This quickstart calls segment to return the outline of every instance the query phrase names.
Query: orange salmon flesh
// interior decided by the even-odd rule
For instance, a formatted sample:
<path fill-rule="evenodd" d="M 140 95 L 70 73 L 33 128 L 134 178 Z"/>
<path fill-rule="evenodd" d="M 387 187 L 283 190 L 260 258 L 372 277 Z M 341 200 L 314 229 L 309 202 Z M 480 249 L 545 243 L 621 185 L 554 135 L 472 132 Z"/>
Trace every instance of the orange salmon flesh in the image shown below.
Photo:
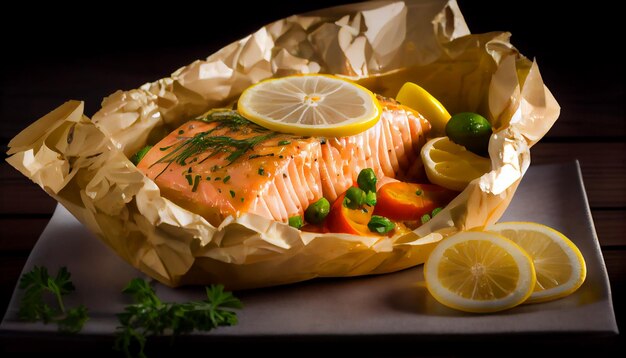
<path fill-rule="evenodd" d="M 308 206 L 322 197 L 332 202 L 355 182 L 360 171 L 372 167 L 381 184 L 392 178 L 417 180 L 423 177 L 423 167 L 419 153 L 431 128 L 430 123 L 420 115 L 390 100 L 380 99 L 383 111 L 377 124 L 365 131 L 353 136 L 336 138 L 304 137 L 273 132 L 244 120 L 235 122 L 223 115 L 221 120 L 193 120 L 185 123 L 156 144 L 138 164 L 138 168 L 156 183 L 164 196 L 182 207 L 201 215 L 214 225 L 219 225 L 224 218 L 230 215 L 237 217 L 244 213 L 254 214 L 277 221 L 287 222 L 289 217 L 301 215 Z"/>

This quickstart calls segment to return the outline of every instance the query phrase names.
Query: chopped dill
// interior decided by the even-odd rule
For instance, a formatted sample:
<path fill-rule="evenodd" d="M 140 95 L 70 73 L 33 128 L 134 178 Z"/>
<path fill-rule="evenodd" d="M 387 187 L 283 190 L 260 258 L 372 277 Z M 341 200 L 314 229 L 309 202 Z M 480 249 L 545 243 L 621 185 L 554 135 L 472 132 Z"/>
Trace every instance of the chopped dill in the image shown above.
<path fill-rule="evenodd" d="M 193 185 L 193 180 L 191 175 L 190 174 L 186 174 L 185 177 L 187 180 L 189 185 Z"/>
<path fill-rule="evenodd" d="M 223 183 L 227 183 L 230 179 L 231 178 L 229 175 L 225 177 L 224 176 Z"/>
<path fill-rule="evenodd" d="M 196 161 L 198 155 L 208 152 L 207 156 L 198 162 L 201 163 L 208 159 L 221 153 L 227 153 L 226 160 L 229 165 L 255 146 L 260 143 L 276 135 L 276 133 L 272 132 L 249 121 L 235 111 L 229 110 L 216 110 L 210 112 L 203 117 L 198 119 L 210 123 L 218 122 L 218 125 L 207 131 L 198 133 L 192 137 L 189 137 L 178 143 L 164 148 L 159 148 L 163 151 L 175 146 L 172 151 L 153 163 L 150 167 L 160 163 L 167 163 L 167 165 L 157 176 L 160 176 L 173 163 L 183 166 L 187 164 L 187 160 Z M 227 128 L 231 130 L 239 130 L 243 132 L 247 130 L 262 134 L 243 139 L 237 139 L 224 135 L 210 135 L 215 131 L 222 128 Z M 216 165 L 212 170 L 219 169 Z"/>
<path fill-rule="evenodd" d="M 261 155 L 259 154 L 253 154 L 249 156 L 249 159 L 253 159 L 262 157 L 266 157 L 270 156 L 270 157 L 275 155 L 274 153 L 270 153 L 268 154 Z"/>
<path fill-rule="evenodd" d="M 282 140 L 278 142 L 278 145 L 281 146 L 287 145 L 291 144 L 291 141 L 287 140 Z"/>
<path fill-rule="evenodd" d="M 196 175 L 194 179 L 193 187 L 192 188 L 192 192 L 196 192 L 198 186 L 201 179 L 201 177 L 200 175 Z"/>
<path fill-rule="evenodd" d="M 221 180 L 221 177 L 215 177 L 214 180 L 217 181 Z"/>
<path fill-rule="evenodd" d="M 260 175 L 264 175 L 264 168 L 260 167 L 258 170 L 258 174 Z"/>
<path fill-rule="evenodd" d="M 229 190 L 229 192 L 232 198 L 236 197 L 235 196 L 235 192 L 233 190 Z"/>

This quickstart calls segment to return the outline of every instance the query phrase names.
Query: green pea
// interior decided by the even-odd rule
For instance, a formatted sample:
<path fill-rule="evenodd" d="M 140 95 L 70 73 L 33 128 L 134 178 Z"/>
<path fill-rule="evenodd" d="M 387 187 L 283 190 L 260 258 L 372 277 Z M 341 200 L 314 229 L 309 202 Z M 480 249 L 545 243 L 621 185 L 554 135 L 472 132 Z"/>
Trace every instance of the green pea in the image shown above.
<path fill-rule="evenodd" d="M 443 208 L 442 207 L 438 207 L 434 209 L 433 209 L 431 213 L 431 218 L 433 217 L 443 210 Z"/>
<path fill-rule="evenodd" d="M 351 209 L 357 209 L 361 207 L 365 203 L 366 199 L 366 193 L 359 188 L 355 187 L 350 187 L 346 192 L 344 200 L 343 205 Z"/>
<path fill-rule="evenodd" d="M 366 195 L 365 203 L 371 206 L 375 206 L 377 202 L 377 197 L 375 192 L 369 191 Z"/>
<path fill-rule="evenodd" d="M 149 151 L 152 147 L 153 146 L 148 145 L 143 148 L 136 153 L 130 158 L 133 163 L 133 164 L 138 165 L 139 163 L 142 159 Z"/>
<path fill-rule="evenodd" d="M 376 187 L 377 179 L 374 172 L 370 167 L 365 169 L 361 170 L 358 176 L 357 181 L 358 187 L 367 193 L 368 192 L 376 192 Z"/>
<path fill-rule="evenodd" d="M 289 226 L 299 229 L 304 225 L 302 217 L 298 215 L 299 216 L 294 216 L 289 218 L 288 221 Z"/>
<path fill-rule="evenodd" d="M 322 222 L 326 217 L 329 213 L 330 209 L 330 204 L 327 199 L 322 197 L 317 201 L 311 204 L 306 210 L 304 216 L 306 221 L 313 224 L 318 224 Z"/>
<path fill-rule="evenodd" d="M 371 232 L 373 232 L 381 234 L 385 234 L 389 232 L 395 228 L 395 224 L 387 218 L 377 215 L 373 215 L 369 222 L 367 226 Z"/>

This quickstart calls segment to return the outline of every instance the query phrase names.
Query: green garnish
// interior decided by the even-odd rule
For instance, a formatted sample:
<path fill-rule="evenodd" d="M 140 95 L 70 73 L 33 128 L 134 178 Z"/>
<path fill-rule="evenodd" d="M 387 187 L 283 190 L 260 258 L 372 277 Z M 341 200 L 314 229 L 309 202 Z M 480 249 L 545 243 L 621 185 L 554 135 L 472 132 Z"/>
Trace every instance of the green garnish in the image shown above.
<path fill-rule="evenodd" d="M 214 180 L 217 181 L 221 180 L 221 177 L 215 177 Z"/>
<path fill-rule="evenodd" d="M 175 147 L 172 151 L 150 165 L 150 167 L 160 163 L 166 163 L 168 164 L 156 177 L 160 176 L 172 163 L 176 163 L 182 166 L 186 165 L 188 160 L 201 154 L 208 152 L 207 156 L 198 162 L 201 163 L 209 158 L 222 153 L 228 153 L 225 159 L 229 165 L 256 145 L 276 135 L 276 133 L 272 132 L 249 121 L 234 111 L 219 110 L 211 112 L 204 117 L 199 119 L 209 123 L 218 122 L 217 126 L 207 131 L 198 133 L 195 135 L 169 147 Z M 219 129 L 226 128 L 233 130 L 243 130 L 244 127 L 261 134 L 256 136 L 239 140 L 228 136 L 222 135 L 210 136 L 213 132 Z"/>
<path fill-rule="evenodd" d="M 306 210 L 304 216 L 306 221 L 313 224 L 318 224 L 322 222 L 326 217 L 329 213 L 330 209 L 330 203 L 326 198 L 322 197 L 317 201 L 311 204 Z"/>
<path fill-rule="evenodd" d="M 265 171 L 264 173 L 264 168 L 260 167 L 258 170 L 258 174 L 260 175 L 264 175 Z"/>
<path fill-rule="evenodd" d="M 75 287 L 70 280 L 71 275 L 66 267 L 61 267 L 55 277 L 49 276 L 47 268 L 43 267 L 35 266 L 32 270 L 22 275 L 19 284 L 19 288 L 25 291 L 21 301 L 18 315 L 20 319 L 33 322 L 40 320 L 46 324 L 52 322 L 57 324 L 59 331 L 71 333 L 76 333 L 80 331 L 85 323 L 88 319 L 86 306 L 81 305 L 75 308 L 66 309 L 62 297 L 74 291 Z M 57 307 L 51 307 L 44 299 L 44 292 L 53 295 L 56 301 Z"/>
<path fill-rule="evenodd" d="M 139 163 L 143 158 L 149 151 L 152 147 L 153 146 L 148 145 L 141 149 L 130 158 L 132 163 L 135 165 L 138 165 Z"/>
<path fill-rule="evenodd" d="M 374 172 L 370 167 L 365 169 L 361 170 L 359 174 L 357 179 L 357 183 L 359 188 L 366 192 L 376 192 L 376 187 L 377 179 Z"/>
<path fill-rule="evenodd" d="M 366 199 L 366 193 L 358 187 L 350 187 L 346 192 L 343 203 L 344 206 L 353 209 L 357 209 L 361 207 L 365 203 Z"/>
<path fill-rule="evenodd" d="M 236 194 L 233 190 L 229 190 L 229 192 L 232 198 L 234 198 Z"/>
<path fill-rule="evenodd" d="M 230 179 L 231 178 L 229 175 L 225 177 L 224 176 L 223 183 L 227 183 Z"/>
<path fill-rule="evenodd" d="M 201 179 L 201 177 L 200 175 L 196 175 L 194 179 L 192 190 L 192 192 L 196 192 L 198 186 Z"/>
<path fill-rule="evenodd" d="M 288 221 L 289 226 L 299 229 L 304 225 L 302 217 L 298 215 L 299 216 L 294 216 L 289 218 Z"/>
<path fill-rule="evenodd" d="M 423 191 L 420 189 L 419 188 L 416 192 L 417 197 L 418 196 L 422 195 Z"/>
<path fill-rule="evenodd" d="M 180 135 L 184 134 L 184 130 L 179 130 L 178 133 Z"/>
<path fill-rule="evenodd" d="M 431 217 L 433 217 L 443 210 L 443 208 L 442 207 L 438 207 L 434 209 L 433 209 L 431 213 Z"/>
<path fill-rule="evenodd" d="M 233 310 L 242 308 L 242 303 L 229 292 L 225 292 L 223 285 L 212 285 L 206 288 L 207 299 L 203 300 L 184 303 L 164 302 L 159 299 L 148 282 L 142 279 L 137 278 L 132 280 L 122 292 L 132 296 L 134 303 L 124 308 L 124 312 L 117 315 L 120 323 L 116 333 L 115 349 L 122 351 L 129 357 L 135 355 L 145 357 L 144 350 L 148 336 L 161 335 L 167 333 L 174 336 L 189 333 L 195 330 L 206 331 L 222 326 L 231 326 L 237 324 L 237 315 Z M 138 352 L 131 352 L 131 347 L 134 343 L 138 345 Z"/>
<path fill-rule="evenodd" d="M 272 153 L 267 153 L 269 154 L 260 155 L 262 154 L 253 154 L 249 156 L 249 159 L 254 159 L 262 157 L 274 156 L 276 154 Z"/>
<path fill-rule="evenodd" d="M 395 224 L 387 218 L 377 215 L 373 215 L 367 225 L 370 231 L 381 234 L 385 234 L 389 232 L 395 228 Z"/>
<path fill-rule="evenodd" d="M 421 223 L 424 224 L 428 222 L 430 219 L 431 221 L 431 216 L 428 214 L 424 214 L 421 218 Z"/>
<path fill-rule="evenodd" d="M 370 206 L 375 206 L 377 202 L 377 199 L 376 192 L 368 191 L 370 192 L 367 192 L 365 200 L 365 203 Z"/>
<path fill-rule="evenodd" d="M 193 185 L 193 179 L 191 174 L 186 174 L 185 177 L 187 180 L 189 185 Z"/>
<path fill-rule="evenodd" d="M 291 144 L 291 141 L 287 140 L 282 140 L 278 142 L 279 147 L 280 146 L 282 146 L 286 145 Z"/>

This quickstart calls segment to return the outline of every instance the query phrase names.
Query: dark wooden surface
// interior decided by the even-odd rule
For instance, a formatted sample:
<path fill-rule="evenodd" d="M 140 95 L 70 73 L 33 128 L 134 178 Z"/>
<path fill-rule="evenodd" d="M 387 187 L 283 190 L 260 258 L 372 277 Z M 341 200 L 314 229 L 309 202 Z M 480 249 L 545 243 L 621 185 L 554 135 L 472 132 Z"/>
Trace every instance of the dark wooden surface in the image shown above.
<path fill-rule="evenodd" d="M 4 47 L 0 77 L 0 143 L 5 149 L 9 139 L 30 123 L 68 99 L 85 99 L 88 116 L 96 111 L 102 98 L 115 90 L 135 88 L 145 82 L 166 76 L 178 67 L 207 56 L 224 45 L 249 33 L 265 23 L 291 14 L 328 6 L 342 1 L 319 1 L 314 4 L 279 6 L 274 2 L 253 5 L 242 13 L 233 3 L 205 8 L 182 7 L 174 14 L 163 8 L 147 12 L 119 11 L 120 4 L 107 3 L 98 10 L 86 11 L 79 15 L 54 12 L 60 8 L 41 9 L 38 16 L 24 9 L 16 12 L 22 26 L 1 24 Z M 624 74 L 620 56 L 610 54 L 612 43 L 619 48 L 623 42 L 615 9 L 601 2 L 582 8 L 544 9 L 539 0 L 517 4 L 515 11 L 506 10 L 496 2 L 472 2 L 465 0 L 459 2 L 472 31 L 508 30 L 513 33 L 513 42 L 527 56 L 537 58 L 545 81 L 562 106 L 562 115 L 549 134 L 532 149 L 532 164 L 579 159 L 595 225 L 609 274 L 616 313 L 621 330 L 626 329 L 626 132 L 624 113 Z M 0 313 L 4 311 L 23 265 L 55 207 L 55 201 L 3 161 L 0 165 Z M 40 336 L 30 337 L 4 337 L 0 338 L 0 347 L 10 349 L 51 347 L 55 350 L 109 348 L 111 340 L 105 337 L 85 339 Z M 549 337 L 539 344 L 548 351 L 564 346 L 577 347 L 591 351 L 599 349 L 623 349 L 621 336 L 605 338 Z M 130 29 L 146 21 L 160 22 L 163 18 L 175 24 L 159 36 L 149 26 L 144 33 L 131 35 Z M 448 346 L 444 353 L 433 347 L 442 342 L 422 342 L 428 355 L 462 354 L 462 347 Z M 224 16 L 233 20 L 224 22 L 211 20 Z M 420 352 L 406 351 L 397 354 L 415 354 Z M 115 18 L 115 25 L 105 19 Z"/>

